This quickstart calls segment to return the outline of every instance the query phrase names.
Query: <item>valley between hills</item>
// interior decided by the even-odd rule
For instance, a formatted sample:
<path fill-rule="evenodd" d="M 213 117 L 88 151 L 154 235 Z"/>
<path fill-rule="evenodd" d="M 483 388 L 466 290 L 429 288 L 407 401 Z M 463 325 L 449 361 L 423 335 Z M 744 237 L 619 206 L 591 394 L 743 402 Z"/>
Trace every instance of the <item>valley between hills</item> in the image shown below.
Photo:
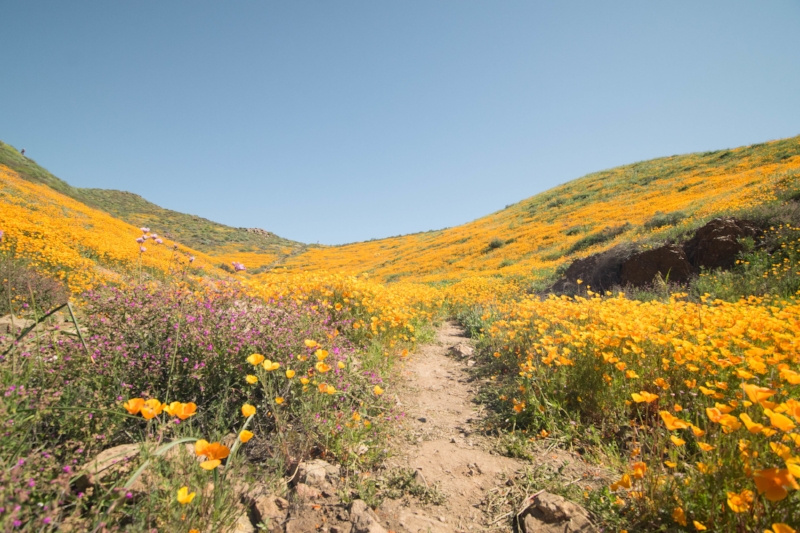
<path fill-rule="evenodd" d="M 163 208 L 129 192 L 73 187 L 6 144 L 0 145 L 0 406 L 5 431 L 0 434 L 0 527 L 20 531 L 244 531 L 356 533 L 498 531 L 795 531 L 800 504 L 800 136 L 740 148 L 660 158 L 595 172 L 453 228 L 336 246 L 306 245 L 258 228 L 237 228 Z"/>

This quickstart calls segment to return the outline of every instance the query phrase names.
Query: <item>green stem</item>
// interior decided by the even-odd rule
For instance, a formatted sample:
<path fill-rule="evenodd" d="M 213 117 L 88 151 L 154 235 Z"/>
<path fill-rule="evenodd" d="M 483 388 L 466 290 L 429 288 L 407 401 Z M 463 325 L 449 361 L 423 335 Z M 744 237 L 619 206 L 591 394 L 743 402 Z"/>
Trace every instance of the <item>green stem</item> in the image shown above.
<path fill-rule="evenodd" d="M 71 303 L 68 301 L 66 305 L 69 311 L 70 316 L 76 328 L 76 331 L 80 339 L 85 350 L 90 357 L 93 363 L 95 362 L 95 357 L 91 354 L 80 329 L 80 327 L 74 313 Z"/>

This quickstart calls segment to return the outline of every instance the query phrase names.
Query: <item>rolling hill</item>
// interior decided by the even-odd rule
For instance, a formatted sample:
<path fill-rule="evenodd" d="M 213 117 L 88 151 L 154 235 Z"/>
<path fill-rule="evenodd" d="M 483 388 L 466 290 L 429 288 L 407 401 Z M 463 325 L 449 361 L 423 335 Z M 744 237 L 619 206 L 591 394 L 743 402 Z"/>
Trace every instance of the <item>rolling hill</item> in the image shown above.
<path fill-rule="evenodd" d="M 270 232 L 256 228 L 237 228 L 228 226 L 197 216 L 166 209 L 150 202 L 138 195 L 124 191 L 92 188 L 77 188 L 58 178 L 29 158 L 23 156 L 10 145 L 0 142 L 0 165 L 4 165 L 24 179 L 33 183 L 42 184 L 86 205 L 105 212 L 132 225 L 150 227 L 153 231 L 200 251 L 226 259 L 230 256 L 255 268 L 267 266 L 287 256 L 306 249 L 306 245 L 280 237 Z"/>
<path fill-rule="evenodd" d="M 667 157 L 627 165 L 590 174 L 519 202 L 495 213 L 453 228 L 332 247 L 317 247 L 283 260 L 280 264 L 288 270 L 320 270 L 368 273 L 387 281 L 402 279 L 426 282 L 448 282 L 470 275 L 547 279 L 561 265 L 626 241 L 664 241 L 689 232 L 713 217 L 742 210 L 775 198 L 784 191 L 797 189 L 800 178 L 800 141 L 798 137 L 732 149 Z"/>
<path fill-rule="evenodd" d="M 250 275 L 267 276 L 278 267 L 281 272 L 329 271 L 350 274 L 366 273 L 388 282 L 400 280 L 429 283 L 449 283 L 468 276 L 522 278 L 535 281 L 552 278 L 557 270 L 577 258 L 604 250 L 622 242 L 663 242 L 686 234 L 716 215 L 741 211 L 797 188 L 800 174 L 800 136 L 733 149 L 666 157 L 630 164 L 590 174 L 566 183 L 471 222 L 447 229 L 337 246 L 312 246 L 284 239 L 263 230 L 230 227 L 200 217 L 164 209 L 133 193 L 112 190 L 75 188 L 23 156 L 9 145 L 0 143 L 0 162 L 25 180 L 48 187 L 82 203 L 135 226 L 144 226 L 220 261 L 218 265 L 226 269 L 232 259 L 246 264 Z"/>

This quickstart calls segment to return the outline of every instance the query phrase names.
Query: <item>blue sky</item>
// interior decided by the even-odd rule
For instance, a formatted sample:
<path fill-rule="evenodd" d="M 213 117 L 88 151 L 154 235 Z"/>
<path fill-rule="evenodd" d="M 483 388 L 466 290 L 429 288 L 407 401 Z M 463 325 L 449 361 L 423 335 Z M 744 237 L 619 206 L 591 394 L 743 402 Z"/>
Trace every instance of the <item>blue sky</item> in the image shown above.
<path fill-rule="evenodd" d="M 0 10 L 0 137 L 75 186 L 127 189 L 165 207 L 199 215 L 234 226 L 261 227 L 295 240 L 333 244 L 455 226 L 587 173 L 653 157 L 737 146 L 800 134 L 800 1 L 762 2 L 712 1 L 696 2 L 368 1 L 216 2 L 194 1 L 80 2 L 6 0 Z"/>

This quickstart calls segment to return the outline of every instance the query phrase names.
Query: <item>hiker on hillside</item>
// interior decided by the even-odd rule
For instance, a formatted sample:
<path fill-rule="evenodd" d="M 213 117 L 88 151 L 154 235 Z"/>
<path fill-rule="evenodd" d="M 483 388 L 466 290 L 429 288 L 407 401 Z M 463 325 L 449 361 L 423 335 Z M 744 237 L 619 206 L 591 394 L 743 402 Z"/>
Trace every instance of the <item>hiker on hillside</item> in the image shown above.
<path fill-rule="evenodd" d="M 24 148 L 20 150 L 22 151 L 20 152 L 23 157 L 25 154 L 25 150 Z"/>

